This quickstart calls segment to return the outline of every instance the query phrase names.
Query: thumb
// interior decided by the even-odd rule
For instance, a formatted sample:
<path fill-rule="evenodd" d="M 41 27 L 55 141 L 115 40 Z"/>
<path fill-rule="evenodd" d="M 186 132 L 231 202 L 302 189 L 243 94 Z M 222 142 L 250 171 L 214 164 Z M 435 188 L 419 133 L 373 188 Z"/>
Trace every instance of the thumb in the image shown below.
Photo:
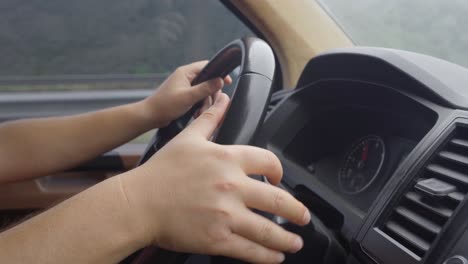
<path fill-rule="evenodd" d="M 209 96 L 210 96 L 221 89 L 224 85 L 224 81 L 220 78 L 216 78 L 204 82 L 189 88 L 188 92 L 190 100 L 192 100 L 191 104 L 194 104 L 203 100 Z"/>
<path fill-rule="evenodd" d="M 201 136 L 207 139 L 211 137 L 213 133 L 216 129 L 223 118 L 226 111 L 229 105 L 229 98 L 226 94 L 222 93 L 216 97 L 216 101 L 214 103 L 209 109 L 204 112 L 196 119 L 185 129 L 183 133 L 195 134 L 196 135 Z"/>

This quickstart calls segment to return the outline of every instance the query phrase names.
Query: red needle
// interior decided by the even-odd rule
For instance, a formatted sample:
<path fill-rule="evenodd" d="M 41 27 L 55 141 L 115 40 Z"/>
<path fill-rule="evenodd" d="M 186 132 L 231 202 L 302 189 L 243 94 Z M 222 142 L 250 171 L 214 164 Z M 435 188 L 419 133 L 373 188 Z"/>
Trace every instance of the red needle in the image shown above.
<path fill-rule="evenodd" d="M 363 149 L 362 154 L 361 160 L 363 161 L 367 161 L 368 157 L 369 148 L 369 144 L 367 143 L 366 143 Z"/>

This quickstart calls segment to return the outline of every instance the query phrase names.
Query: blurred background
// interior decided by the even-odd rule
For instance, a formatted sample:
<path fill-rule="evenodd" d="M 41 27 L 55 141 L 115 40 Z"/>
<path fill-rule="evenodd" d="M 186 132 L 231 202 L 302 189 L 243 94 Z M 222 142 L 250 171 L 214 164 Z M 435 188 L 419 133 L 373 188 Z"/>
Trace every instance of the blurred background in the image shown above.
<path fill-rule="evenodd" d="M 155 86 L 179 65 L 202 59 L 208 59 L 227 43 L 240 36 L 251 35 L 249 30 L 217 0 L 63 0 L 1 0 L 0 5 L 0 91 L 48 90 L 65 90 L 150 88 Z"/>

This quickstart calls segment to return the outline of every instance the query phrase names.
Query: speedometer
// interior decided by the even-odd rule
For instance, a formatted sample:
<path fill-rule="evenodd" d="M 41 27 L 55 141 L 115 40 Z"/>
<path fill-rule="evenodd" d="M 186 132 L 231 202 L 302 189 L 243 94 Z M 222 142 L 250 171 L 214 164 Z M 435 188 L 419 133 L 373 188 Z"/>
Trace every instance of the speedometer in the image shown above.
<path fill-rule="evenodd" d="M 372 135 L 362 138 L 354 143 L 345 156 L 341 167 L 339 170 L 338 180 L 340 188 L 342 191 L 348 194 L 357 194 L 367 189 L 379 174 L 385 159 L 385 145 L 382 139 L 379 136 Z"/>

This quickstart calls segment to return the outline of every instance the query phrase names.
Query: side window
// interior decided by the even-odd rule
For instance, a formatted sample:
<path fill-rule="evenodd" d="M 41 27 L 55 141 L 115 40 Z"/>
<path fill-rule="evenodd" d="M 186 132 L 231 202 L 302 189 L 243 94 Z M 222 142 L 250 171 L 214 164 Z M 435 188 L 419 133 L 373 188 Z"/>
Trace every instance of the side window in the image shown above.
<path fill-rule="evenodd" d="M 209 59 L 216 51 L 235 38 L 251 34 L 247 28 L 217 0 L 79 0 L 31 0 L 27 1 L 9 0 L 1 0 L 0 8 L 0 92 L 37 91 L 81 91 L 118 89 L 153 88 L 179 65 L 202 59 Z"/>

